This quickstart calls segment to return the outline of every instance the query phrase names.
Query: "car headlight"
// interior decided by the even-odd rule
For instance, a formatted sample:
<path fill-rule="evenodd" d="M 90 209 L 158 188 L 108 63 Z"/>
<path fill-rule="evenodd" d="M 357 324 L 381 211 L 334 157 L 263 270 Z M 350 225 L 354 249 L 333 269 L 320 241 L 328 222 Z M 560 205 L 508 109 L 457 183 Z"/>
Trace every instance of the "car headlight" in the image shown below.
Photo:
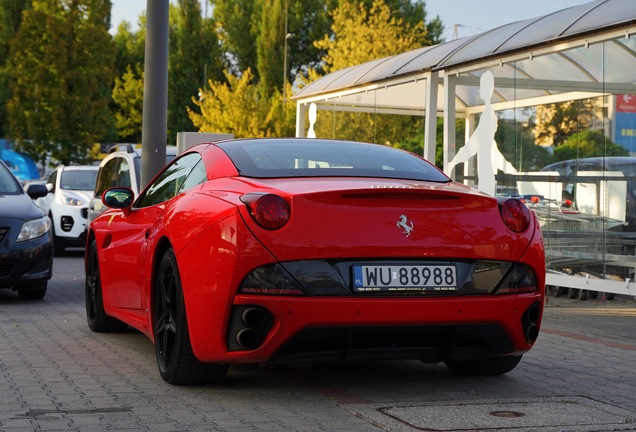
<path fill-rule="evenodd" d="M 38 219 L 27 221 L 23 224 L 19 234 L 16 241 L 21 242 L 33 239 L 41 236 L 48 232 L 51 226 L 51 221 L 49 217 L 45 216 Z"/>
<path fill-rule="evenodd" d="M 61 194 L 60 197 L 62 204 L 72 206 L 80 206 L 84 205 L 84 201 L 78 197 L 66 194 Z"/>

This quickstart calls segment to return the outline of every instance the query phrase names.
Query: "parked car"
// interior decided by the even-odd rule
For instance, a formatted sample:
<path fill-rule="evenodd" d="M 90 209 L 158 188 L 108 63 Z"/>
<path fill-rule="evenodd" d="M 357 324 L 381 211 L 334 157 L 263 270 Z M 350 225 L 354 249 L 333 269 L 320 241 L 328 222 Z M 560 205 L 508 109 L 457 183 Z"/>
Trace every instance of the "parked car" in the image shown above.
<path fill-rule="evenodd" d="M 102 161 L 99 166 L 99 171 L 93 194 L 90 201 L 88 209 L 88 224 L 106 209 L 102 203 L 102 195 L 105 190 L 111 187 L 118 186 L 130 187 L 138 196 L 140 190 L 141 178 L 141 160 L 142 150 L 130 144 L 112 146 L 108 154 Z M 166 146 L 166 164 L 173 160 L 176 156 L 176 146 Z"/>
<path fill-rule="evenodd" d="M 45 296 L 48 282 L 52 275 L 52 253 L 51 222 L 48 216 L 33 203 L 33 199 L 46 195 L 48 190 L 44 184 L 31 184 L 25 192 L 19 182 L 4 163 L 0 160 L 0 289 L 14 289 L 22 299 L 40 299 Z"/>
<path fill-rule="evenodd" d="M 85 236 L 88 206 L 94 189 L 98 171 L 98 166 L 60 166 L 49 175 L 46 185 L 49 192 L 46 196 L 37 199 L 35 203 L 51 218 L 53 227 L 53 239 L 54 255 L 62 255 L 67 247 L 85 247 Z"/>
<path fill-rule="evenodd" d="M 552 247 L 575 252 L 577 247 L 584 247 L 587 254 L 595 252 L 599 255 L 605 255 L 602 263 L 592 262 L 588 259 L 579 259 L 574 263 L 566 261 L 567 267 L 558 270 L 572 274 L 580 273 L 585 277 L 591 275 L 605 275 L 615 278 L 634 280 L 634 270 L 632 266 L 614 265 L 612 261 L 620 261 L 622 255 L 633 256 L 636 250 L 634 236 L 636 229 L 636 157 L 624 156 L 608 156 L 606 157 L 592 157 L 560 161 L 541 168 L 543 172 L 558 172 L 562 189 L 563 201 L 567 200 L 583 213 L 601 217 L 605 211 L 606 224 L 603 232 L 583 233 L 578 227 L 570 228 L 579 235 L 590 235 L 579 245 L 570 242 L 560 245 L 553 243 Z M 584 300 L 597 297 L 598 292 L 564 287 L 553 287 L 552 291 L 558 296 L 568 293 L 569 297 Z M 614 200 L 597 186 L 601 180 L 612 180 L 620 182 L 624 180 L 625 184 L 620 196 Z M 615 295 L 608 292 L 604 298 L 612 300 Z M 623 177 L 617 177 L 609 173 L 620 173 Z"/>
<path fill-rule="evenodd" d="M 387 146 L 343 141 L 290 138 L 222 141 L 194 146 L 161 171 L 137 198 L 130 187 L 116 187 L 106 190 L 101 198 L 109 210 L 97 217 L 89 227 L 85 262 L 87 322 L 93 332 L 120 331 L 131 325 L 152 339 L 161 378 L 173 384 L 209 383 L 221 380 L 232 362 L 269 364 L 320 360 L 339 361 L 354 359 L 418 359 L 427 363 L 443 362 L 458 374 L 495 375 L 511 371 L 538 338 L 544 302 L 545 259 L 541 234 L 535 215 L 517 198 L 495 198 L 456 182 L 419 156 Z"/>
<path fill-rule="evenodd" d="M 569 199 L 578 205 L 578 199 L 580 182 L 577 178 L 580 172 L 619 172 L 624 175 L 626 182 L 625 221 L 626 224 L 622 231 L 636 232 L 636 157 L 622 156 L 612 156 L 610 157 L 593 157 L 567 160 L 554 163 L 542 168 L 541 171 L 545 171 L 558 172 L 563 186 L 563 194 L 564 200 Z M 588 198 L 595 202 L 599 198 L 595 195 Z"/>

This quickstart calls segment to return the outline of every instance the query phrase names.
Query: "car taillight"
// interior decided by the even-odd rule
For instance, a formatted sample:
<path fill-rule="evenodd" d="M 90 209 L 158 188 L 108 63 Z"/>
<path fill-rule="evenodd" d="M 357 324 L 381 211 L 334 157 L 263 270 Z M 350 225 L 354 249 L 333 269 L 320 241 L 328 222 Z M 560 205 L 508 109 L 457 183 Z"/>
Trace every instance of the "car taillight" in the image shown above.
<path fill-rule="evenodd" d="M 274 194 L 263 194 L 252 193 L 241 196 L 241 201 L 245 203 L 251 216 L 257 224 L 263 228 L 270 230 L 280 229 L 290 218 L 290 207 L 287 201 L 283 198 Z"/>
<path fill-rule="evenodd" d="M 531 293 L 537 291 L 537 283 L 535 275 L 531 268 L 526 265 L 517 263 L 512 266 L 509 270 L 508 273 L 496 289 L 495 294 L 510 294 Z"/>
<path fill-rule="evenodd" d="M 530 210 L 519 199 L 507 198 L 509 199 L 500 200 L 499 205 L 501 216 L 506 226 L 511 230 L 517 233 L 519 233 L 527 229 L 530 224 L 531 218 Z"/>
<path fill-rule="evenodd" d="M 283 295 L 306 295 L 297 281 L 279 264 L 270 264 L 255 269 L 246 276 L 239 287 L 239 293 L 244 294 Z"/>

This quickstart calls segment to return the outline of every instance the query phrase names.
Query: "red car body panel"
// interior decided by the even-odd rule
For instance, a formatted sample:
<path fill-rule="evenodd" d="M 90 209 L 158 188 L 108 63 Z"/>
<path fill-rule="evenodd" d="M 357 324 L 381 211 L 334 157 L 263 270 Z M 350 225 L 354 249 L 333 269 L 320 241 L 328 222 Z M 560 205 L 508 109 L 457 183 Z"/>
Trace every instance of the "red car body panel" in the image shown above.
<path fill-rule="evenodd" d="M 522 329 L 522 315 L 534 304 L 544 305 L 545 261 L 540 228 L 533 214 L 529 227 L 520 233 L 514 233 L 505 225 L 499 213 L 497 200 L 461 184 L 378 178 L 295 178 L 259 179 L 242 177 L 224 151 L 211 143 L 189 150 L 200 152 L 206 167 L 208 181 L 163 203 L 149 207 L 106 211 L 90 225 L 89 241 L 94 238 L 98 244 L 105 313 L 138 329 L 154 340 L 152 324 L 153 286 L 157 265 L 166 247 L 171 247 L 176 255 L 186 308 L 189 334 L 193 352 L 200 362 L 267 363 L 286 342 L 305 329 L 323 326 L 401 326 L 494 324 L 503 329 L 513 345 L 511 355 L 523 354 L 532 347 Z M 375 297 L 352 293 L 348 296 L 280 295 L 241 294 L 238 287 L 248 273 L 264 265 L 299 260 L 326 260 L 330 259 L 378 259 L 493 260 L 526 264 L 535 272 L 537 289 L 533 292 L 500 295 Z M 256 349 L 232 350 L 228 348 L 227 336 L 232 308 L 238 305 L 258 305 L 271 313 L 272 325 L 262 343 Z M 281 229 L 265 230 L 256 223 L 241 200 L 243 194 L 256 193 L 276 193 L 290 203 L 291 217 Z M 398 225 L 401 215 L 406 215 L 413 229 L 407 236 Z"/>

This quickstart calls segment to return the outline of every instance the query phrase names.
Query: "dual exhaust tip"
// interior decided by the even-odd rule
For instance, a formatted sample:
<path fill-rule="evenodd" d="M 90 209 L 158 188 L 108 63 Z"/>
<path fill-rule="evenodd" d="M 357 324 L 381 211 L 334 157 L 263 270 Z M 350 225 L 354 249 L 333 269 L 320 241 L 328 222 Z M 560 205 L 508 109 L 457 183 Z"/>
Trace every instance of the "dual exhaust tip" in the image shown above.
<path fill-rule="evenodd" d="M 265 309 L 258 306 L 235 306 L 233 309 L 230 324 L 227 341 L 230 350 L 252 350 L 258 348 L 264 340 L 272 325 L 272 315 Z"/>
<path fill-rule="evenodd" d="M 541 306 L 539 302 L 536 302 L 529 307 L 523 315 L 522 320 L 522 324 L 524 331 L 525 336 L 528 343 L 533 344 L 537 339 L 539 335 L 539 327 L 538 322 L 541 316 Z"/>

